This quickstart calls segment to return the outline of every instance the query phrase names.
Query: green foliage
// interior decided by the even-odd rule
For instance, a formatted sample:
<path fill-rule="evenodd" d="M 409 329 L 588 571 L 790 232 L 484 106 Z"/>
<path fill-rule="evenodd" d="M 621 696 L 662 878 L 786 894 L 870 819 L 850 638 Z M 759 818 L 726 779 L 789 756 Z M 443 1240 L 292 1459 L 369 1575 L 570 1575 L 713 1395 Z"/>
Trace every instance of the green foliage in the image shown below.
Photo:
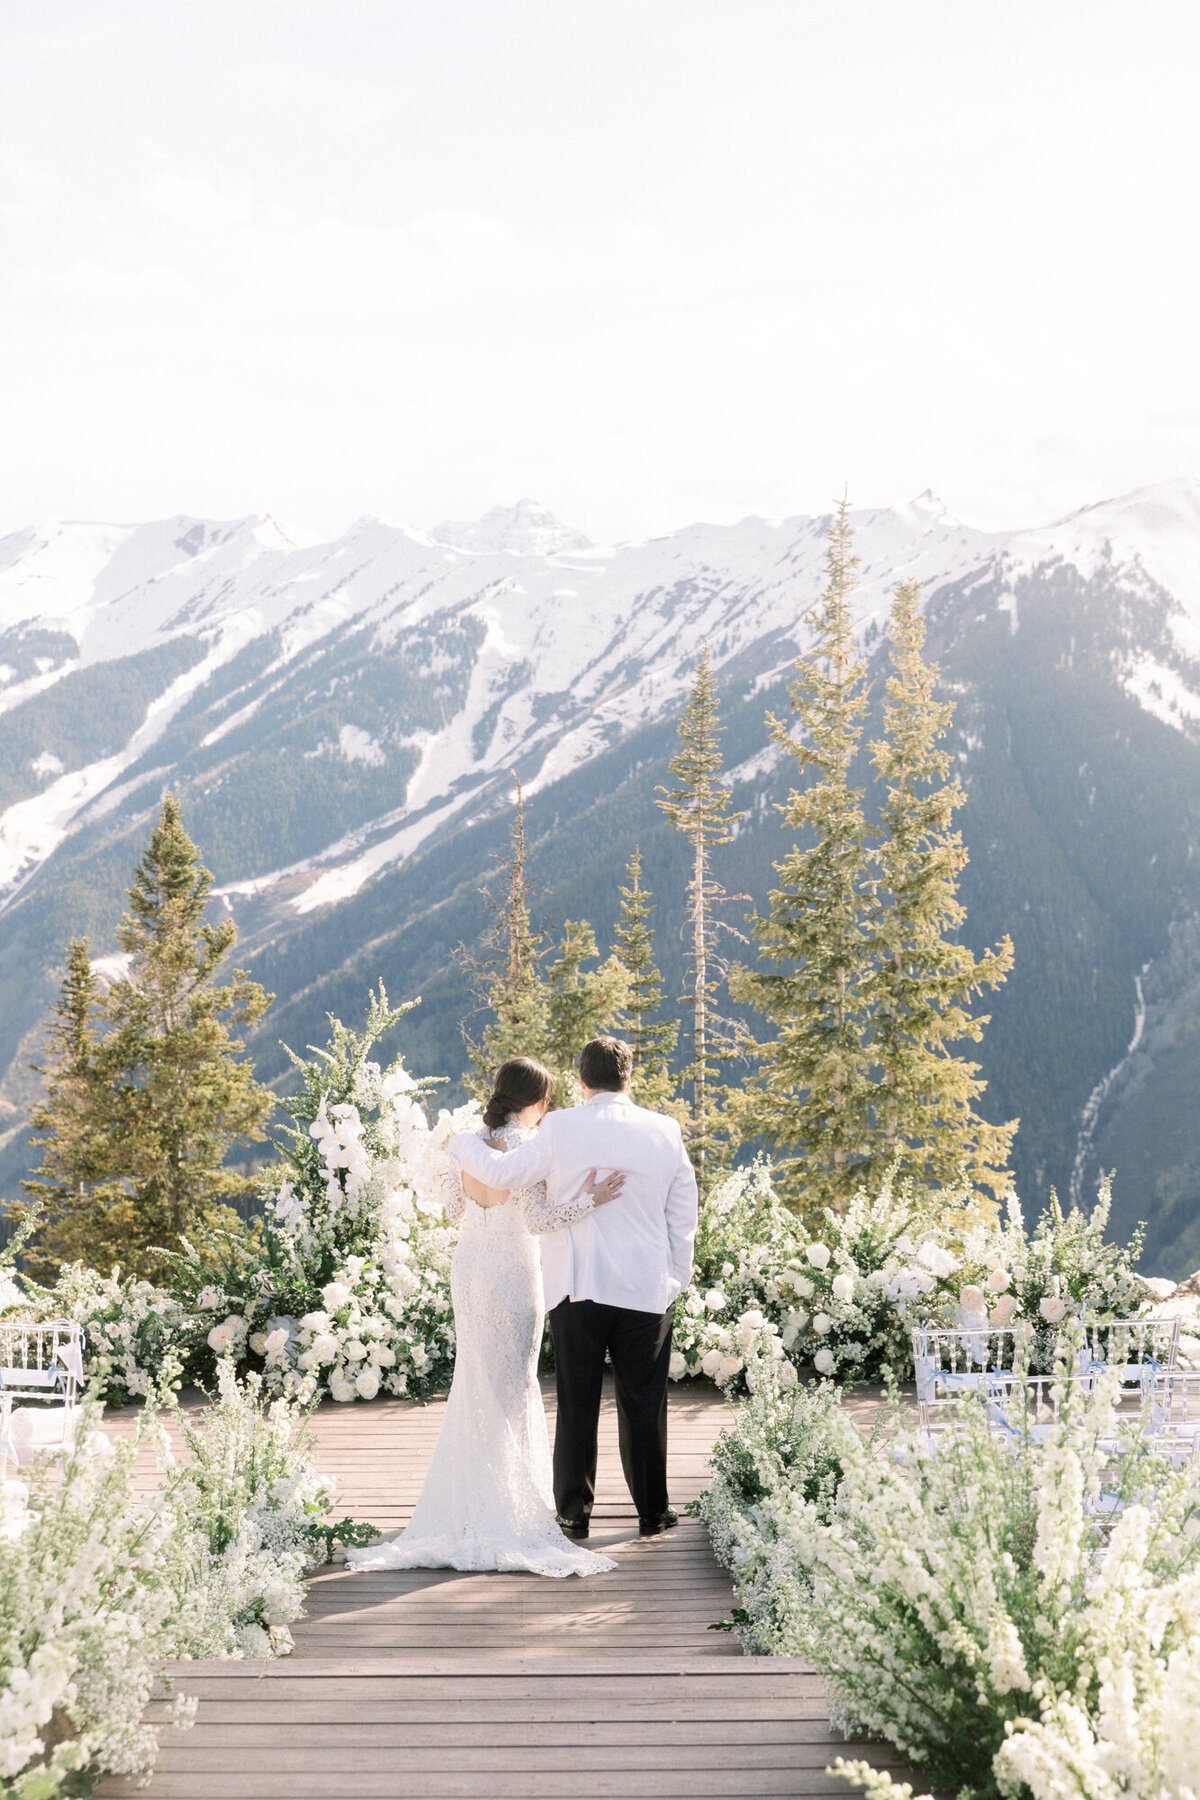
<path fill-rule="evenodd" d="M 51 1029 L 47 1097 L 34 1116 L 44 1150 L 42 1168 L 29 1186 L 45 1208 L 42 1256 L 115 1260 L 143 1275 L 155 1264 L 157 1247 L 222 1216 L 221 1201 L 248 1190 L 248 1179 L 224 1165 L 227 1152 L 238 1139 L 259 1137 L 274 1103 L 243 1059 L 233 1030 L 255 1025 L 271 998 L 239 968 L 223 986 L 215 980 L 236 939 L 235 924 L 204 922 L 213 883 L 183 825 L 178 805 L 169 793 L 129 891 L 129 909 L 117 932 L 129 969 L 100 996 L 92 974 L 86 940 L 72 940 L 63 989 Z"/>
<path fill-rule="evenodd" d="M 917 583 L 903 582 L 897 588 L 890 615 L 891 654 L 895 672 L 888 681 L 882 737 L 870 746 L 878 778 L 887 788 L 881 811 L 881 840 L 874 858 L 879 875 L 873 965 L 867 991 L 873 1014 L 872 1044 L 880 1092 L 873 1109 L 880 1159 L 904 1174 L 936 1186 L 965 1181 L 1001 1195 L 1009 1187 L 1008 1156 L 1017 1125 L 988 1125 L 972 1108 L 985 1087 L 976 1064 L 952 1053 L 954 1043 L 979 1042 L 988 1019 L 968 1010 L 974 994 L 1002 983 L 1014 959 L 1010 937 L 978 959 L 956 936 L 967 916 L 956 890 L 967 852 L 952 819 L 966 798 L 959 782 L 950 778 L 951 757 L 940 745 L 949 728 L 955 707 L 933 698 L 939 670 L 921 658 L 926 630 Z"/>
<path fill-rule="evenodd" d="M 733 1155 L 718 1080 L 719 1065 L 731 1054 L 730 1040 L 716 1009 L 716 998 L 725 975 L 725 965 L 717 950 L 722 935 L 742 936 L 721 917 L 721 908 L 730 898 L 713 873 L 712 850 L 733 840 L 735 828 L 744 815 L 730 811 L 731 793 L 723 778 L 719 703 L 710 650 L 706 642 L 679 727 L 680 748 L 668 765 L 676 786 L 659 788 L 661 810 L 690 845 L 692 866 L 687 891 L 690 986 L 692 1061 L 683 1074 L 692 1087 L 689 1147 L 703 1189 Z"/>
<path fill-rule="evenodd" d="M 862 1184 L 878 1184 L 886 1170 L 935 1186 L 966 1180 L 1003 1192 L 1014 1125 L 995 1126 L 978 1117 L 972 1105 L 985 1088 L 977 1066 L 952 1053 L 955 1043 L 979 1040 L 987 1020 L 970 1013 L 969 1002 L 980 989 L 1001 984 L 1013 959 L 1010 939 L 978 959 L 956 936 L 966 919 L 956 884 L 967 854 L 952 819 L 965 798 L 941 746 L 954 706 L 933 698 L 939 670 L 921 659 L 925 628 L 916 584 L 899 584 L 890 615 L 892 675 L 887 684 L 881 736 L 870 748 L 882 794 L 877 828 L 868 817 L 866 787 L 853 783 L 869 701 L 867 664 L 855 643 L 851 600 L 858 566 L 845 499 L 831 527 L 826 586 L 814 623 L 814 638 L 790 691 L 797 724 L 770 717 L 772 736 L 810 778 L 779 810 L 798 840 L 776 869 L 781 881 L 752 927 L 765 968 L 737 971 L 732 985 L 736 997 L 762 1011 L 777 1030 L 756 1052 L 761 1066 L 739 1102 L 743 1128 L 783 1152 L 781 1183 L 790 1200 L 814 1218 L 825 1207 L 844 1208 Z"/>
<path fill-rule="evenodd" d="M 479 1100 L 488 1098 L 497 1068 L 510 1057 L 527 1056 L 542 1062 L 554 1074 L 553 1107 L 569 1105 L 579 1096 L 575 1060 L 588 1039 L 612 1029 L 621 1020 L 630 980 L 618 957 L 612 956 L 598 968 L 587 967 L 600 957 L 593 928 L 584 921 L 565 920 L 556 954 L 552 953 L 548 932 L 535 932 L 531 923 L 523 790 L 514 776 L 517 796 L 508 856 L 500 864 L 501 893 L 498 899 L 484 889 L 494 919 L 483 943 L 490 956 L 481 962 L 460 947 L 459 958 L 475 984 L 478 999 L 492 1013 L 478 1043 L 466 1037 L 473 1067 L 466 1084 Z"/>
<path fill-rule="evenodd" d="M 656 910 L 650 892 L 642 884 L 642 858 L 640 848 L 636 846 L 627 868 L 628 886 L 621 886 L 621 915 L 615 931 L 616 954 L 628 978 L 628 993 L 620 1025 L 633 1051 L 632 1097 L 640 1104 L 655 1110 L 675 1110 L 677 1083 L 672 1066 L 678 1043 L 679 1023 L 675 1019 L 658 1020 L 663 998 L 663 980 L 656 964 L 650 915 Z"/>
<path fill-rule="evenodd" d="M 790 1199 L 811 1211 L 845 1204 L 870 1172 L 873 1145 L 869 975 L 874 902 L 863 788 L 850 782 L 868 704 L 866 664 L 855 644 L 851 598 L 859 559 L 853 555 L 847 500 L 843 499 L 831 525 L 826 586 L 813 622 L 813 646 L 799 661 L 789 695 L 799 731 L 790 720 L 768 715 L 771 737 L 811 781 L 791 791 L 780 810 L 783 824 L 799 839 L 775 867 L 780 883 L 769 895 L 769 911 L 753 916 L 752 932 L 763 968 L 737 971 L 731 984 L 735 997 L 761 1011 L 776 1028 L 776 1036 L 756 1049 L 760 1069 L 747 1085 L 738 1112 L 748 1136 L 758 1134 L 784 1154 L 779 1181 Z"/>

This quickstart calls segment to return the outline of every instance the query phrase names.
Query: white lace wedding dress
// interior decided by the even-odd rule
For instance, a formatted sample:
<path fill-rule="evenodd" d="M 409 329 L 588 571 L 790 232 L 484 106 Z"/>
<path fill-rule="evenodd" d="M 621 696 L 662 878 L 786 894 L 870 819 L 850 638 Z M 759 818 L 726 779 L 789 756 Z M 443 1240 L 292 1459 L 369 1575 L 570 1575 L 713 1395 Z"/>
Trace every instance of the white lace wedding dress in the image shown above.
<path fill-rule="evenodd" d="M 452 1263 L 451 1282 L 456 1339 L 454 1376 L 438 1440 L 410 1524 L 397 1538 L 350 1552 L 348 1561 L 355 1570 L 444 1567 L 466 1570 L 525 1571 L 552 1577 L 599 1574 L 617 1565 L 562 1535 L 554 1515 L 549 1438 L 536 1370 L 543 1329 L 542 1279 L 535 1233 L 568 1224 L 590 1210 L 590 1196 L 567 1204 L 549 1201 L 544 1183 L 512 1193 L 504 1204 L 484 1209 L 467 1199 L 457 1171 L 448 1188 L 447 1211 L 464 1224 Z M 498 1148 L 511 1149 L 528 1134 L 512 1122 L 488 1138 Z"/>

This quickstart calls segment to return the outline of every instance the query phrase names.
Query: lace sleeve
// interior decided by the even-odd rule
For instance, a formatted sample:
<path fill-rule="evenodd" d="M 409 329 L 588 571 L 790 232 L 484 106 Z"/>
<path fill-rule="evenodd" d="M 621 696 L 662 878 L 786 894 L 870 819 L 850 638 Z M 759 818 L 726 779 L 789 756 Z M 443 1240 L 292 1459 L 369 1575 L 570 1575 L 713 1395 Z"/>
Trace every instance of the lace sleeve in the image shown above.
<path fill-rule="evenodd" d="M 467 1198 L 463 1184 L 461 1168 L 451 1159 L 443 1181 L 442 1192 L 445 1211 L 453 1224 L 461 1224 L 466 1214 Z"/>
<path fill-rule="evenodd" d="M 578 1221 L 592 1211 L 594 1204 L 591 1195 L 581 1189 L 578 1195 L 571 1199 L 550 1199 L 546 1182 L 541 1182 L 521 1191 L 518 1197 L 530 1232 L 536 1235 L 564 1228 Z"/>

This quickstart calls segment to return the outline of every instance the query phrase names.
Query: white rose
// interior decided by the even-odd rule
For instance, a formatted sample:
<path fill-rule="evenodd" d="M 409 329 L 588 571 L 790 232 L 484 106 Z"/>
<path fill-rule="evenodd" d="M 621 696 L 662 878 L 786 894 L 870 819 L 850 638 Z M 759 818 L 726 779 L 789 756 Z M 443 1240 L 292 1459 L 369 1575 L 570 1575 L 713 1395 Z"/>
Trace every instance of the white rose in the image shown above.
<path fill-rule="evenodd" d="M 313 1362 L 320 1364 L 332 1363 L 336 1358 L 338 1350 L 337 1339 L 330 1333 L 319 1333 L 313 1340 L 309 1348 L 309 1354 Z"/>
<path fill-rule="evenodd" d="M 795 1293 L 802 1298 L 811 1298 L 815 1290 L 815 1285 L 811 1279 L 801 1274 L 793 1276 L 792 1286 Z"/>
<path fill-rule="evenodd" d="M 303 1315 L 298 1322 L 301 1329 L 311 1332 L 326 1332 L 330 1329 L 331 1321 L 327 1311 L 315 1311 Z"/>
<path fill-rule="evenodd" d="M 344 1283 L 335 1280 L 327 1284 L 322 1290 L 322 1299 L 327 1310 L 331 1313 L 335 1313 L 349 1302 L 353 1291 Z"/>
<path fill-rule="evenodd" d="M 1043 1298 L 1039 1304 L 1039 1310 L 1043 1318 L 1050 1324 L 1058 1324 L 1065 1318 L 1068 1310 L 1066 1302 L 1058 1296 L 1051 1295 Z"/>
<path fill-rule="evenodd" d="M 711 1312 L 715 1313 L 723 1310 L 727 1304 L 727 1296 L 720 1290 L 715 1288 L 709 1290 L 704 1297 L 705 1306 Z"/>
<path fill-rule="evenodd" d="M 812 1320 L 813 1329 L 819 1336 L 825 1336 L 831 1331 L 832 1320 L 824 1313 L 818 1313 Z"/>
<path fill-rule="evenodd" d="M 230 1350 L 235 1340 L 235 1336 L 224 1323 L 211 1329 L 207 1337 L 208 1346 L 218 1355 L 224 1354 Z"/>
<path fill-rule="evenodd" d="M 675 1349 L 671 1354 L 669 1365 L 669 1378 L 676 1381 L 681 1379 L 687 1374 L 687 1363 L 683 1353 Z"/>
<path fill-rule="evenodd" d="M 229 1314 L 223 1323 L 232 1337 L 236 1338 L 244 1335 L 248 1328 L 246 1319 L 238 1315 Z"/>
<path fill-rule="evenodd" d="M 819 1375 L 828 1376 L 834 1371 L 834 1357 L 829 1347 L 822 1347 L 817 1352 L 814 1358 L 814 1366 Z"/>
<path fill-rule="evenodd" d="M 211 1286 L 207 1286 L 200 1291 L 197 1297 L 196 1304 L 198 1309 L 215 1311 L 226 1302 L 226 1296 L 221 1289 Z"/>
<path fill-rule="evenodd" d="M 701 1368 L 704 1374 L 711 1378 L 715 1378 L 724 1360 L 722 1353 L 719 1349 L 710 1349 L 701 1360 Z"/>
<path fill-rule="evenodd" d="M 1016 1297 L 1010 1294 L 1003 1294 L 995 1302 L 990 1313 L 990 1321 L 994 1326 L 1002 1328 L 1008 1325 L 1016 1312 L 1018 1303 Z"/>
<path fill-rule="evenodd" d="M 395 1364 L 396 1358 L 394 1350 L 389 1346 L 378 1341 L 372 1344 L 370 1352 L 371 1360 L 376 1364 L 383 1367 L 390 1367 Z"/>
<path fill-rule="evenodd" d="M 377 1371 L 370 1366 L 359 1371 L 354 1380 L 354 1386 L 360 1398 L 364 1400 L 370 1400 L 377 1396 L 379 1388 L 379 1377 Z"/>
<path fill-rule="evenodd" d="M 723 1386 L 734 1378 L 743 1367 L 742 1359 L 732 1356 L 726 1356 L 722 1360 L 715 1378 L 718 1385 Z"/>
<path fill-rule="evenodd" d="M 750 1309 L 741 1315 L 738 1321 L 739 1328 L 750 1331 L 754 1331 L 761 1328 L 765 1322 L 764 1316 L 759 1309 Z"/>
<path fill-rule="evenodd" d="M 831 1259 L 831 1252 L 823 1243 L 817 1242 L 807 1246 L 806 1254 L 809 1261 L 815 1268 L 822 1271 L 826 1269 Z"/>
<path fill-rule="evenodd" d="M 788 1324 L 798 1330 L 802 1330 L 809 1322 L 810 1314 L 802 1307 L 797 1307 L 790 1310 L 787 1319 Z"/>
<path fill-rule="evenodd" d="M 839 1273 L 832 1281 L 832 1292 L 834 1299 L 842 1303 L 848 1303 L 852 1301 L 854 1293 L 854 1279 L 849 1273 Z"/>
<path fill-rule="evenodd" d="M 285 1327 L 279 1327 L 268 1332 L 263 1341 L 263 1354 L 269 1357 L 280 1354 L 287 1345 L 289 1340 L 289 1334 Z"/>
<path fill-rule="evenodd" d="M 361 1361 L 367 1357 L 367 1348 L 358 1338 L 348 1340 L 344 1348 L 344 1356 L 349 1361 Z"/>
<path fill-rule="evenodd" d="M 985 1306 L 985 1296 L 983 1290 L 976 1285 L 968 1284 L 963 1287 L 960 1292 L 960 1301 L 965 1312 L 972 1313 L 979 1313 L 983 1311 Z"/>
<path fill-rule="evenodd" d="M 990 1271 L 986 1279 L 986 1287 L 989 1292 L 995 1294 L 1004 1293 L 1011 1283 L 1011 1274 L 1003 1268 L 995 1268 Z"/>
<path fill-rule="evenodd" d="M 779 1382 L 782 1387 L 787 1388 L 797 1385 L 798 1379 L 796 1369 L 790 1362 L 784 1361 L 779 1368 Z"/>
<path fill-rule="evenodd" d="M 357 1390 L 354 1383 L 346 1379 L 344 1375 L 335 1372 L 329 1379 L 329 1393 L 334 1401 L 340 1403 L 347 1403 L 353 1401 L 357 1396 Z"/>

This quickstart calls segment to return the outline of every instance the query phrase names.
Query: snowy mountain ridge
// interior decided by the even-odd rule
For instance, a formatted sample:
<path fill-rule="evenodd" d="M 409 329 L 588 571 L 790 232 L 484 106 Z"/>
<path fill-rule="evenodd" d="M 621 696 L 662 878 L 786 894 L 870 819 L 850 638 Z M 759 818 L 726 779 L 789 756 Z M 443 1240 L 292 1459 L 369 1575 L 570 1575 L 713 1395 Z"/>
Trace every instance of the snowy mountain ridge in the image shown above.
<path fill-rule="evenodd" d="M 268 516 L 219 523 L 180 517 L 139 526 L 61 524 L 17 533 L 0 542 L 0 715 L 10 713 L 78 671 L 188 640 L 196 659 L 152 697 L 125 743 L 77 768 L 50 742 L 25 761 L 35 789 L 0 813 L 0 906 L 4 906 L 77 824 L 96 819 L 179 712 L 254 644 L 272 642 L 275 652 L 233 710 L 218 705 L 201 747 L 216 751 L 235 729 L 244 730 L 307 654 L 352 630 L 382 649 L 422 637 L 427 673 L 437 674 L 439 630 L 468 626 L 476 641 L 461 704 L 435 726 L 392 724 L 391 741 L 416 755 L 399 803 L 352 831 L 349 843 L 378 839 L 345 860 L 348 837 L 341 833 L 314 856 L 248 877 L 256 890 L 286 876 L 299 912 L 340 897 L 462 815 L 499 772 L 519 761 L 534 792 L 639 726 L 676 708 L 704 641 L 721 669 L 752 657 L 760 686 L 786 668 L 806 639 L 805 614 L 822 587 L 827 518 L 747 519 L 729 528 L 699 524 L 643 543 L 596 547 L 531 501 L 428 533 L 364 518 L 333 542 L 299 543 Z M 1089 577 L 1102 562 L 1123 572 L 1130 593 L 1161 591 L 1170 620 L 1170 647 L 1132 644 L 1122 679 L 1141 704 L 1182 728 L 1200 717 L 1200 481 L 1180 480 L 1089 507 L 1045 528 L 990 534 L 964 526 L 928 491 L 907 505 L 853 513 L 859 567 L 858 624 L 869 642 L 883 628 L 890 593 L 900 578 L 921 580 L 928 592 L 991 570 L 1012 590 L 1011 628 L 1020 625 L 1015 590 L 1021 574 L 1057 558 Z M 368 727 L 354 720 L 325 749 L 348 760 L 347 742 L 381 758 Z"/>

